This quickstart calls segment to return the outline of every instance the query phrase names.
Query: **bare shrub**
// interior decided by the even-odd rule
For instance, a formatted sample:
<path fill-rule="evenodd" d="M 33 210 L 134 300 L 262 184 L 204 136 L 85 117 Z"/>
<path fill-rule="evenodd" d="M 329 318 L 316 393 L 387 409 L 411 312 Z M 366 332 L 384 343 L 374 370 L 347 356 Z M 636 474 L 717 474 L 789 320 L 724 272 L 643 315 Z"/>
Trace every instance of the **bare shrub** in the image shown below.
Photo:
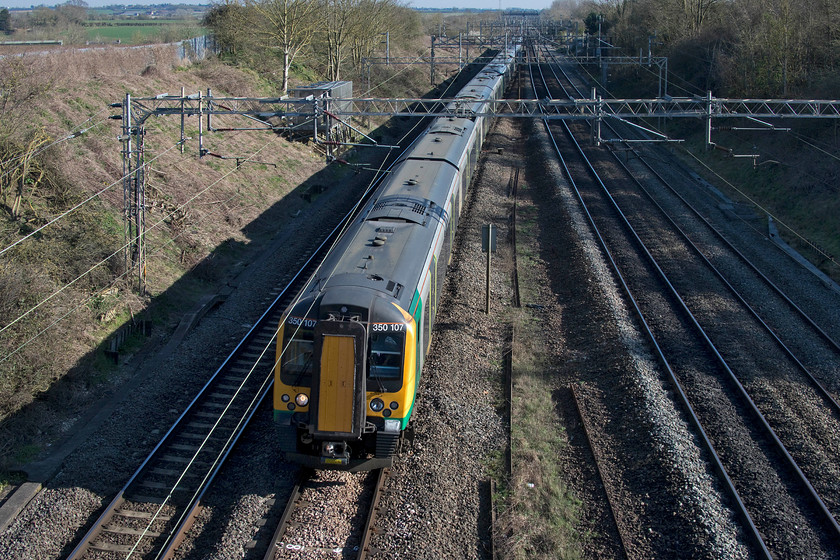
<path fill-rule="evenodd" d="M 242 71 L 216 61 L 211 59 L 200 66 L 197 73 L 200 78 L 210 84 L 214 91 L 217 90 L 222 93 L 232 96 L 257 96 L 258 94 L 252 87 L 248 87 L 248 84 L 242 80 Z"/>
<path fill-rule="evenodd" d="M 149 65 L 139 74 L 146 78 L 157 78 L 161 77 L 163 73 L 161 71 L 156 65 Z"/>
<path fill-rule="evenodd" d="M 0 138 L 9 139 L 19 139 L 31 125 L 33 112 L 37 106 L 36 101 L 46 95 L 55 84 L 54 73 L 45 70 L 38 57 L 26 56 L 0 58 L 0 127 Z"/>

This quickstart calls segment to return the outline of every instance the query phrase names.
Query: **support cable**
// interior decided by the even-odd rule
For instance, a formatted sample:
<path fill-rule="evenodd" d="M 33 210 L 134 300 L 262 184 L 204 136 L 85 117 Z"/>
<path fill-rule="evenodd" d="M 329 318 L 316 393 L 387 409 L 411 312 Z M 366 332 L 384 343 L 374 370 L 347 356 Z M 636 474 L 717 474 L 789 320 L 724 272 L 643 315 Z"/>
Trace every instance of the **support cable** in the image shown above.
<path fill-rule="evenodd" d="M 840 263 L 831 255 L 827 253 L 818 246 L 799 233 L 756 200 L 751 197 L 713 169 L 690 151 L 685 150 L 687 154 L 696 160 L 697 162 L 723 182 L 771 218 L 790 232 L 804 243 L 811 247 L 826 259 L 835 265 L 840 267 Z"/>
<path fill-rule="evenodd" d="M 183 467 L 181 474 L 171 490 L 155 512 L 151 516 L 147 524 L 139 533 L 133 546 L 125 557 L 126 559 L 130 558 L 143 538 L 147 534 L 178 486 L 221 421 L 220 416 L 191 458 L 188 464 Z M 387 155 L 383 159 L 379 169 L 362 195 L 348 214 L 345 221 L 341 226 L 342 230 L 336 237 L 327 253 L 328 254 L 334 249 L 346 230 L 353 221 L 355 214 L 367 194 L 381 176 L 381 170 L 387 160 Z M 288 343 L 281 351 L 275 362 L 274 367 L 270 368 L 262 383 L 260 390 L 255 392 L 254 400 L 263 394 L 263 388 L 272 382 L 273 373 L 301 326 L 299 324 Z M 265 345 L 259 356 L 255 360 L 245 378 L 236 391 L 237 394 L 254 372 L 265 354 L 274 346 L 278 330 L 274 330 L 272 337 Z M 302 290 L 296 297 L 289 308 L 293 308 L 300 300 L 303 295 Z M 324 261 L 318 265 L 313 275 L 318 273 Z M 286 317 L 281 318 L 281 324 L 285 321 Z"/>
<path fill-rule="evenodd" d="M 108 121 L 110 119 L 103 119 L 95 123 L 90 126 L 71 133 L 39 148 L 30 154 L 22 154 L 5 161 L 0 162 L 0 166 L 12 165 L 25 158 L 33 158 L 50 148 L 69 140 L 80 137 L 90 130 Z M 10 174 L 13 170 L 11 169 L 0 175 L 0 180 Z M 92 120 L 93 116 L 87 120 Z"/>
<path fill-rule="evenodd" d="M 409 70 L 412 66 L 406 66 L 400 70 L 381 82 L 376 85 L 371 87 L 362 94 L 366 96 L 372 91 L 378 88 L 404 73 Z M 418 56 L 409 64 L 413 64 L 422 58 L 422 56 Z"/>
<path fill-rule="evenodd" d="M 327 255 L 334 249 L 335 245 L 352 222 L 351 216 L 355 214 L 361 202 L 378 182 L 381 176 L 389 171 L 383 169 L 393 147 L 389 148 L 389 152 L 383 159 L 373 178 L 355 206 L 348 214 L 348 218 L 342 226 L 342 231 L 328 251 Z M 282 360 L 285 355 L 288 348 L 301 327 L 302 323 L 296 326 L 295 332 L 289 337 L 289 341 L 281 350 L 268 374 L 269 379 Z M 396 145 L 400 145 L 423 121 L 421 117 L 398 141 Z M 303 296 L 303 290 L 301 290 L 287 309 L 293 309 Z M 275 339 L 278 331 L 276 331 L 267 346 L 273 345 Z M 454 80 L 444 90 L 445 95 L 454 85 Z M 318 275 L 317 274 L 326 258 L 318 266 L 312 276 Z M 281 319 L 280 324 L 285 323 L 286 317 L 285 314 Z M 329 282 L 329 276 L 324 283 Z M 312 307 L 311 305 L 307 312 L 311 311 Z M 314 307 L 315 299 L 312 304 Z"/>
<path fill-rule="evenodd" d="M 93 266 L 76 278 L 1 329 L 0 334 L 33 312 L 85 276 L 136 242 L 138 238 L 134 236 L 110 255 Z M 186 201 L 173 209 L 160 220 L 145 230 L 150 231 L 157 228 L 173 215 L 182 210 L 194 200 L 208 191 L 237 170 L 234 168 Z M 0 359 L 0 363 L 2 363 L 28 345 L 70 314 L 81 306 L 79 306 L 65 314 L 22 344 L 9 354 Z M 273 139 L 261 147 L 248 158 L 255 156 L 277 140 Z M 179 142 L 143 165 L 147 165 L 170 150 L 178 146 Z M 120 275 L 117 279 L 127 275 L 131 268 Z"/>

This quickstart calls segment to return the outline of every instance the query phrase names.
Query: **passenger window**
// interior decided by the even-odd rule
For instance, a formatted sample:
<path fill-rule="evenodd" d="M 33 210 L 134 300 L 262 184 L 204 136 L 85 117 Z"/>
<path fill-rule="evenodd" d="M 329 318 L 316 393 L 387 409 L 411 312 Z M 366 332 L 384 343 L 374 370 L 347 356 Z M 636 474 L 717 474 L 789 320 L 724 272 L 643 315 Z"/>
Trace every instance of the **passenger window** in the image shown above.
<path fill-rule="evenodd" d="M 288 385 L 299 385 L 308 384 L 311 375 L 314 349 L 314 333 L 312 329 L 297 328 L 287 325 L 285 335 L 284 345 L 285 351 L 282 356 L 281 371 L 281 380 Z"/>
<path fill-rule="evenodd" d="M 371 334 L 370 341 L 369 376 L 373 378 L 386 379 L 395 379 L 401 377 L 402 357 L 404 342 L 404 334 L 395 332 L 387 333 L 378 332 Z"/>

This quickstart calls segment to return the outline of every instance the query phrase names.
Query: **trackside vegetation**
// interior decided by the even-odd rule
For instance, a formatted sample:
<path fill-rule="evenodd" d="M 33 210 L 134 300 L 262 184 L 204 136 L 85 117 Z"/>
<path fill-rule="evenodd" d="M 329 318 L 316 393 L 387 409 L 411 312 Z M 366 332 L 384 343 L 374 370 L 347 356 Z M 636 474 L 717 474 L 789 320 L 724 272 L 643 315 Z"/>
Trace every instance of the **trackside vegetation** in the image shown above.
<path fill-rule="evenodd" d="M 542 315 L 527 308 L 511 308 L 509 318 L 513 327 L 512 367 L 511 432 L 511 479 L 501 486 L 502 499 L 498 530 L 505 538 L 500 557 L 511 559 L 573 559 L 582 557 L 581 543 L 583 536 L 577 531 L 580 503 L 567 487 L 557 458 L 558 450 L 568 445 L 553 399 L 561 377 L 556 363 L 552 363 L 545 333 L 552 331 Z M 529 186 L 522 182 L 519 187 L 519 202 L 517 208 L 517 260 L 522 301 L 539 301 L 538 290 L 542 280 L 536 276 L 539 241 L 536 207 L 531 199 Z"/>

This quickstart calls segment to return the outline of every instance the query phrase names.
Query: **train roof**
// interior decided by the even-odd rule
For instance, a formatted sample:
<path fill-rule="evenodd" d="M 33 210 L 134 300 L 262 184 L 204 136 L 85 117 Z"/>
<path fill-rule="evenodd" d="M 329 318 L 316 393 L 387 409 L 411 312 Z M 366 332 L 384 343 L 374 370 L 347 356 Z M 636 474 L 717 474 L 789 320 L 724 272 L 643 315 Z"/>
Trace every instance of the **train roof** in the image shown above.
<path fill-rule="evenodd" d="M 456 178 L 460 162 L 467 150 L 476 125 L 470 115 L 437 118 L 407 153 L 398 160 L 385 183 L 326 259 L 305 290 L 309 297 L 323 296 L 321 305 L 333 306 L 355 301 L 361 307 L 372 309 L 376 302 L 394 298 L 404 309 L 408 308 L 426 264 L 425 260 L 438 235 L 443 235 L 446 229 L 438 226 L 449 221 L 446 209 L 452 184 Z M 491 98 L 511 60 L 509 53 L 503 53 L 459 92 L 457 102 L 462 110 L 479 110 L 483 101 Z"/>
<path fill-rule="evenodd" d="M 312 285 L 328 291 L 352 287 L 366 288 L 397 299 L 406 309 L 413 296 L 413 289 L 423 269 L 425 256 L 435 239 L 438 223 L 450 219 L 443 209 L 449 189 L 457 170 L 446 161 L 424 160 L 406 160 L 395 168 L 390 187 L 386 187 L 369 206 L 362 220 L 341 241 L 325 262 Z"/>
<path fill-rule="evenodd" d="M 402 157 L 402 161 L 410 159 L 439 160 L 446 161 L 457 168 L 461 156 L 465 150 L 475 124 L 471 119 L 462 117 L 441 117 L 435 119 L 431 125 L 418 139 L 412 148 Z M 389 189 L 403 190 L 401 186 L 402 182 L 391 181 Z M 396 170 L 392 173 L 403 173 L 399 170 Z M 407 181 L 411 178 L 405 177 L 402 181 Z"/>

